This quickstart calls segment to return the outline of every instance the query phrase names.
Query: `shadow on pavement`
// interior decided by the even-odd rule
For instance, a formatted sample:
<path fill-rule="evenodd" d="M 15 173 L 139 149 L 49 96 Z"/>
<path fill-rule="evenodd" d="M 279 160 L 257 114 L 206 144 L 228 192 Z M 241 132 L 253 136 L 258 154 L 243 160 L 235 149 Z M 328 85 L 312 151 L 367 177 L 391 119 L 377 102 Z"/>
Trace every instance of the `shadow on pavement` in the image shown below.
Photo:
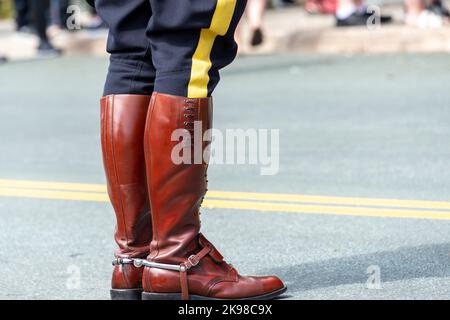
<path fill-rule="evenodd" d="M 367 269 L 369 266 L 376 265 L 380 267 L 381 281 L 384 282 L 421 278 L 437 278 L 450 277 L 450 243 L 403 248 L 393 251 L 386 251 L 327 260 L 311 263 L 275 268 L 264 270 L 264 274 L 275 274 L 285 281 L 288 287 L 288 295 L 316 289 L 358 283 L 365 284 L 369 276 Z"/>

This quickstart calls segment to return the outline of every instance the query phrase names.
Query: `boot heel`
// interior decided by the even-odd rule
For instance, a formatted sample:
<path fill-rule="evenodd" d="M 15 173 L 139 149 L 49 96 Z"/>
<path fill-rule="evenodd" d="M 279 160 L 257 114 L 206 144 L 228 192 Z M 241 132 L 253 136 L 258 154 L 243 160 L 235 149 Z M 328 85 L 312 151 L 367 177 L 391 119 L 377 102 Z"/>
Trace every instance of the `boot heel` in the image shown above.
<path fill-rule="evenodd" d="M 159 293 L 143 292 L 142 295 L 142 300 L 182 300 L 181 298 L 181 294 L 177 293 Z"/>
<path fill-rule="evenodd" d="M 142 291 L 144 291 L 141 289 L 111 289 L 110 292 L 111 300 L 141 300 Z"/>

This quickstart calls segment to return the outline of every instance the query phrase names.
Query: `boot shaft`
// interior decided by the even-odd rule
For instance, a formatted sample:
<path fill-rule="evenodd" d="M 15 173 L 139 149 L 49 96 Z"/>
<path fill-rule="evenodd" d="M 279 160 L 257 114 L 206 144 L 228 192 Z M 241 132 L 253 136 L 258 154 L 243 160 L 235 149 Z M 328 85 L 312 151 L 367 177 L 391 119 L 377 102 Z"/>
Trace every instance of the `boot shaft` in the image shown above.
<path fill-rule="evenodd" d="M 108 193 L 116 215 L 117 223 L 115 234 L 115 239 L 119 247 L 116 256 L 123 257 L 142 257 L 148 254 L 151 237 L 151 224 L 148 195 L 146 184 L 145 161 L 143 143 L 144 131 L 150 96 L 130 95 L 112 95 L 101 98 L 101 141 L 104 167 L 107 180 Z"/>
<path fill-rule="evenodd" d="M 212 98 L 193 99 L 154 93 L 151 101 L 147 119 L 145 137 L 145 152 L 148 177 L 148 187 L 152 212 L 153 232 L 153 239 L 151 243 L 149 259 L 153 261 L 163 261 L 167 263 L 180 263 L 185 260 L 186 255 L 198 249 L 198 242 L 194 241 L 198 235 L 200 227 L 199 208 L 207 189 L 206 173 L 207 169 L 207 161 L 200 160 L 195 162 L 195 145 L 200 146 L 201 154 L 208 147 L 209 142 L 199 141 L 205 132 L 212 127 Z M 179 163 L 179 157 L 185 158 L 186 153 L 190 154 L 187 163 Z M 197 123 L 197 129 L 201 123 L 201 132 L 194 132 L 194 128 Z M 180 132 L 185 137 L 192 137 L 187 139 L 180 138 Z M 180 148 L 182 142 L 186 143 Z"/>

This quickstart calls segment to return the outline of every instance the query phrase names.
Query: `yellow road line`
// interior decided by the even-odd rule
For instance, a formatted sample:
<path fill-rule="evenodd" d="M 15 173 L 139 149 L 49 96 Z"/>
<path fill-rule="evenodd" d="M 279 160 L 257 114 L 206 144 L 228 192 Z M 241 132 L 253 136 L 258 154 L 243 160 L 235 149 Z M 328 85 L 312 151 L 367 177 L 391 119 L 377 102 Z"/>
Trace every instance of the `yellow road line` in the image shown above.
<path fill-rule="evenodd" d="M 394 218 L 410 218 L 429 219 L 450 220 L 450 212 L 436 211 L 395 209 L 377 208 L 365 208 L 322 205 L 306 205 L 283 203 L 264 202 L 242 201 L 237 201 L 206 199 L 203 205 L 208 208 L 214 208 L 249 210 L 253 210 L 269 212 L 287 212 L 309 214 L 323 214 L 353 216 L 387 217 Z M 71 191 L 44 190 L 20 188 L 6 188 L 0 187 L 0 196 L 19 197 L 48 199 L 71 200 L 87 201 L 108 202 L 108 197 L 106 193 L 79 192 Z"/>
<path fill-rule="evenodd" d="M 223 208 L 230 209 L 251 210 L 264 211 L 301 213 L 306 214 L 324 214 L 335 215 L 358 216 L 379 217 L 402 218 L 436 219 L 443 220 L 450 220 L 450 212 L 436 211 L 428 211 L 376 208 L 350 207 L 338 206 L 340 207 L 331 206 L 309 205 L 303 205 L 276 203 L 264 202 L 235 201 L 213 200 L 205 200 L 204 206 L 208 208 Z"/>
<path fill-rule="evenodd" d="M 402 208 L 432 209 L 437 210 L 450 210 L 450 202 L 436 201 L 410 200 L 371 198 L 338 197 L 306 195 L 284 194 L 261 193 L 247 192 L 213 191 L 209 191 L 207 195 L 207 199 L 214 198 L 228 200 L 243 200 L 285 202 L 319 204 L 353 206 L 397 207 Z M 0 188 L 21 188 L 32 189 L 55 190 L 94 192 L 106 193 L 106 186 L 101 184 L 93 184 L 71 183 L 39 181 L 17 180 L 10 180 L 0 179 Z"/>
<path fill-rule="evenodd" d="M 45 190 L 34 189 L 30 189 L 22 188 L 23 189 L 6 188 L 0 187 L 0 196 L 29 198 L 48 199 L 68 200 L 89 201 L 105 202 L 109 200 L 109 199 L 106 193 L 77 192 L 67 191 Z"/>
<path fill-rule="evenodd" d="M 0 188 L 27 188 L 34 189 L 57 190 L 77 191 L 96 192 L 106 192 L 106 185 L 100 184 L 73 183 L 41 181 L 17 180 L 0 179 Z"/>
<path fill-rule="evenodd" d="M 211 198 L 245 200 L 252 200 L 271 201 L 288 202 L 317 203 L 339 205 L 364 206 L 400 207 L 407 208 L 437 209 L 450 210 L 450 202 L 436 201 L 410 200 L 389 199 L 373 198 L 338 197 L 306 195 L 284 194 L 259 193 L 245 192 L 213 191 L 209 191 L 207 195 Z"/>

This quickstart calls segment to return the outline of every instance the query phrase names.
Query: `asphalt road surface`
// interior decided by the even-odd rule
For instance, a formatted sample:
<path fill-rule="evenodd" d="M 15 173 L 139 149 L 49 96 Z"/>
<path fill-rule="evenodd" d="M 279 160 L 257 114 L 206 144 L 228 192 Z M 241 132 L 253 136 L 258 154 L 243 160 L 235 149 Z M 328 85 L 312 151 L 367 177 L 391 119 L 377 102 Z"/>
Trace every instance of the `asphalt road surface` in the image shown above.
<path fill-rule="evenodd" d="M 450 299 L 450 58 L 446 55 L 327 56 L 292 56 L 243 57 L 224 72 L 222 82 L 215 94 L 215 123 L 217 128 L 279 129 L 279 171 L 274 175 L 260 175 L 260 165 L 211 165 L 210 190 L 202 216 L 203 231 L 242 274 L 278 274 L 289 286 L 285 299 Z M 0 299 L 109 299 L 110 265 L 115 245 L 113 241 L 114 217 L 104 191 L 104 180 L 99 143 L 99 109 L 98 104 L 107 62 L 105 58 L 73 57 L 43 61 L 17 62 L 0 66 Z"/>

